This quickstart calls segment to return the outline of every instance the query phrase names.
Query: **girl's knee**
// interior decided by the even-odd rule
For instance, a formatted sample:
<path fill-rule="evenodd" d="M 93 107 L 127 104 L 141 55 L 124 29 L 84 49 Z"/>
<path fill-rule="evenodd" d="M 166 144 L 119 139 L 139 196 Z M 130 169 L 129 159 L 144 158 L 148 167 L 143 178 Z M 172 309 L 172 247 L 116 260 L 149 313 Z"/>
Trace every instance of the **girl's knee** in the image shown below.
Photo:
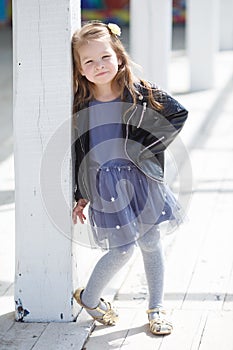
<path fill-rule="evenodd" d="M 138 244 L 142 251 L 152 252 L 157 250 L 160 246 L 160 231 L 158 227 L 155 227 L 149 231 L 142 236 L 138 241 Z"/>
<path fill-rule="evenodd" d="M 117 247 L 114 249 L 117 254 L 119 255 L 119 259 L 127 260 L 131 258 L 130 257 L 133 255 L 134 249 L 134 244 L 128 244 L 126 245 Z"/>

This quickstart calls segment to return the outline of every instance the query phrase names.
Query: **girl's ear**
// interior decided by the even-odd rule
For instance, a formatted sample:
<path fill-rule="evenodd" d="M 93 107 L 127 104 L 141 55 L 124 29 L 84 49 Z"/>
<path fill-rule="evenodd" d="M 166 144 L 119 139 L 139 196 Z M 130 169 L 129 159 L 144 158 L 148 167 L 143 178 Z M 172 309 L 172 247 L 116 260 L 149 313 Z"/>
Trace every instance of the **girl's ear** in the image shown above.
<path fill-rule="evenodd" d="M 122 59 L 120 58 L 118 58 L 118 65 L 119 67 L 122 63 Z"/>

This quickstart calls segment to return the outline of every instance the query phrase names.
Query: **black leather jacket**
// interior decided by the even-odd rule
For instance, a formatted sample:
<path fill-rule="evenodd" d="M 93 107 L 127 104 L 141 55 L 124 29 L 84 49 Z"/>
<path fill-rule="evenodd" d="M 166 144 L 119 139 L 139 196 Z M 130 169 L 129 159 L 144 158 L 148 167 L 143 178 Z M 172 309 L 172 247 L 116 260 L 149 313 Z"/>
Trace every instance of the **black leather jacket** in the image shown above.
<path fill-rule="evenodd" d="M 135 86 L 138 98 L 136 105 L 132 104 L 132 97 L 126 89 L 125 92 L 125 102 L 122 103 L 122 125 L 123 137 L 125 140 L 125 155 L 131 161 L 145 174 L 152 179 L 159 182 L 163 182 L 164 176 L 164 151 L 181 130 L 187 118 L 188 112 L 183 106 L 172 97 L 165 92 L 155 88 L 154 93 L 155 99 L 162 105 L 162 109 L 159 111 L 148 106 L 148 93 L 146 88 L 138 82 Z M 87 106 L 83 106 L 83 109 L 77 113 L 75 124 L 77 125 L 74 146 L 75 144 L 75 190 L 74 197 L 76 201 L 81 198 L 90 199 L 88 168 L 89 136 L 89 115 Z"/>

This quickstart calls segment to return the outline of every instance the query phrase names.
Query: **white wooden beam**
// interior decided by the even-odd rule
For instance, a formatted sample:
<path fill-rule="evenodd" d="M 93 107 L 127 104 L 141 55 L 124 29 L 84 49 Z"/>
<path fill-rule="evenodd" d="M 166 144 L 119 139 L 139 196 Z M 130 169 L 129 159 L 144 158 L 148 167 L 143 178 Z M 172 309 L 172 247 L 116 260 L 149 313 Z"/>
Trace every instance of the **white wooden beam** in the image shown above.
<path fill-rule="evenodd" d="M 13 5 L 14 70 L 14 119 L 16 198 L 16 254 L 15 285 L 16 319 L 23 317 L 24 321 L 73 321 L 74 310 L 72 304 L 73 276 L 76 272 L 72 254 L 72 224 L 71 220 L 72 190 L 71 157 L 70 151 L 71 137 L 72 91 L 72 72 L 71 39 L 73 31 L 80 26 L 80 0 L 49 1 L 43 0 L 14 0 Z"/>
<path fill-rule="evenodd" d="M 130 52 L 132 57 L 135 62 L 142 66 L 143 70 L 143 78 L 156 83 L 163 88 L 167 90 L 168 82 L 168 66 L 170 58 L 172 25 L 172 0 L 130 0 Z"/>
<path fill-rule="evenodd" d="M 219 0 L 187 0 L 187 48 L 190 67 L 190 89 L 194 91 L 197 90 L 208 89 L 213 87 L 215 82 L 215 74 L 214 70 L 215 66 L 215 55 L 217 52 L 219 45 Z"/>
<path fill-rule="evenodd" d="M 220 49 L 223 50 L 232 50 L 233 48 L 233 23 L 232 19 L 233 9 L 233 1 L 225 0 L 221 0 L 219 5 L 220 7 L 220 34 L 219 32 L 220 39 L 219 37 L 220 43 Z"/>

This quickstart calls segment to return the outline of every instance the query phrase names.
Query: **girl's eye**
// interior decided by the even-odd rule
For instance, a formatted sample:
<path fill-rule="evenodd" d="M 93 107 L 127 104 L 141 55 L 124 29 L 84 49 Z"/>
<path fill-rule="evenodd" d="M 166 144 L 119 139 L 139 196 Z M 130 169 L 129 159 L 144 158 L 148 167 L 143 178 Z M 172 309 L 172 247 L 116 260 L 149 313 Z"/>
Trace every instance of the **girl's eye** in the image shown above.
<path fill-rule="evenodd" d="M 110 58 L 110 55 L 105 55 L 101 58 L 103 59 L 107 59 Z"/>
<path fill-rule="evenodd" d="M 89 64 L 92 63 L 92 60 L 89 60 L 85 62 L 85 64 Z"/>

